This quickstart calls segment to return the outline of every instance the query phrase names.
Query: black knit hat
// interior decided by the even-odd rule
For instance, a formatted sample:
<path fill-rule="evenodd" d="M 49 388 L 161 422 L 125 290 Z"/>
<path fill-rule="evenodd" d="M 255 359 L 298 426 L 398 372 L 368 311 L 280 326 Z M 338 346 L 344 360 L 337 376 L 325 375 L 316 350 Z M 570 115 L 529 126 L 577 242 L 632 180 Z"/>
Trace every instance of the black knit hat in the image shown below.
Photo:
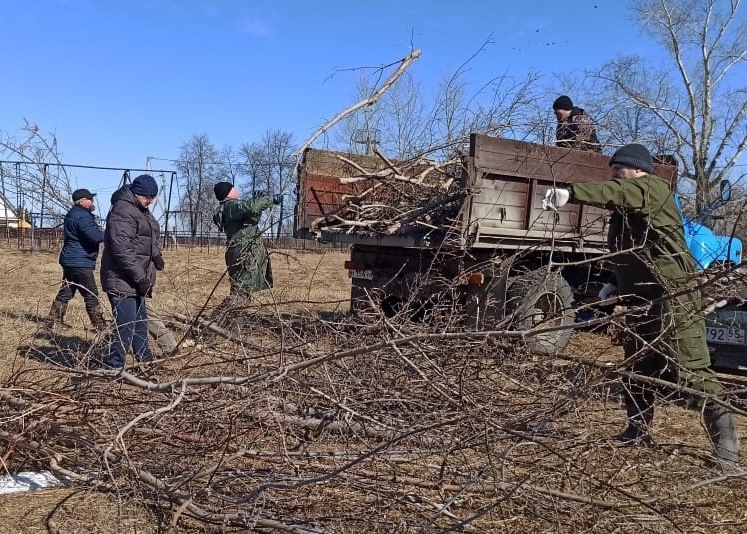
<path fill-rule="evenodd" d="M 632 143 L 619 148 L 613 155 L 610 160 L 609 165 L 611 166 L 616 164 L 635 169 L 641 170 L 650 174 L 653 173 L 653 159 L 650 153 L 646 147 L 640 144 Z"/>
<path fill-rule="evenodd" d="M 131 193 L 145 196 L 154 197 L 158 195 L 158 186 L 156 180 L 150 175 L 144 174 L 136 177 L 130 185 Z"/>
<path fill-rule="evenodd" d="M 215 184 L 213 189 L 217 200 L 221 201 L 225 200 L 228 195 L 233 187 L 234 187 L 232 183 L 224 181 Z"/>
<path fill-rule="evenodd" d="M 569 97 L 565 95 L 560 95 L 553 103 L 553 110 L 559 110 L 557 109 L 568 110 L 572 110 L 574 106 L 573 105 L 572 101 Z"/>

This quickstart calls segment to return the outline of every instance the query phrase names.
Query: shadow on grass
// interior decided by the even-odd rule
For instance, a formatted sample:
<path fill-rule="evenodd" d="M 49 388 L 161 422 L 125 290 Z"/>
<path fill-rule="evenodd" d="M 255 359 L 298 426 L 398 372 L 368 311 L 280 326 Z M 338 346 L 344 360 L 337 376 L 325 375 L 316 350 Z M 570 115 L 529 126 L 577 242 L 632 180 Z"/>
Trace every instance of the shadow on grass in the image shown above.
<path fill-rule="evenodd" d="M 17 346 L 17 354 L 38 361 L 68 368 L 89 367 L 93 359 L 93 353 L 97 352 L 97 348 L 102 346 L 102 341 L 99 337 L 92 339 L 84 339 L 77 335 L 64 334 L 65 327 L 59 328 L 52 332 L 45 328 L 45 317 L 27 313 L 22 316 L 27 320 L 36 323 L 40 326 L 34 334 L 34 342 Z"/>

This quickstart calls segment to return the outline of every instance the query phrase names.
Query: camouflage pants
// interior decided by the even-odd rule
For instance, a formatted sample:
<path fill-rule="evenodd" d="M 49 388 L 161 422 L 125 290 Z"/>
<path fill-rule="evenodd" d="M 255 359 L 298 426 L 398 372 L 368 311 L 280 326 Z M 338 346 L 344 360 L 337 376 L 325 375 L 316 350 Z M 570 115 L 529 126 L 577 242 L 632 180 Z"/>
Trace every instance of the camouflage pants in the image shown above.
<path fill-rule="evenodd" d="M 703 393 L 717 396 L 723 394 L 723 389 L 710 365 L 710 356 L 706 341 L 705 321 L 700 308 L 700 296 L 697 290 L 662 300 L 663 290 L 653 291 L 646 298 L 640 297 L 629 303 L 629 308 L 654 302 L 645 310 L 629 313 L 625 319 L 627 332 L 622 341 L 626 359 L 630 360 L 629 370 L 637 374 L 681 384 Z M 638 406 L 651 406 L 659 388 L 632 380 L 626 380 L 627 394 Z M 703 397 L 692 395 L 687 398 L 689 407 L 698 408 L 703 407 Z"/>

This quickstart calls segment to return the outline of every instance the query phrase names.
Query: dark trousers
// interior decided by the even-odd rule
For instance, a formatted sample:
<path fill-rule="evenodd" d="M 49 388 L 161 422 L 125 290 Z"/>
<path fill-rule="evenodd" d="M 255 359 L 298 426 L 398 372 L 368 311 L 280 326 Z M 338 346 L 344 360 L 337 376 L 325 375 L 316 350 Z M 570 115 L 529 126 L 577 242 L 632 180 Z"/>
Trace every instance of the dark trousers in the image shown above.
<path fill-rule="evenodd" d="M 116 324 L 116 331 L 110 344 L 108 354 L 103 361 L 109 368 L 120 368 L 124 366 L 127 352 L 131 346 L 136 358 L 140 361 L 148 362 L 154 360 L 148 344 L 148 337 L 147 316 L 145 299 L 139 296 L 127 297 L 115 297 L 108 295 Z"/>
<path fill-rule="evenodd" d="M 71 268 L 63 267 L 63 278 L 62 285 L 55 299 L 56 300 L 65 303 L 70 301 L 74 296 L 78 290 L 83 297 L 87 309 L 92 307 L 98 303 L 98 291 L 94 276 L 93 269 L 79 268 Z"/>

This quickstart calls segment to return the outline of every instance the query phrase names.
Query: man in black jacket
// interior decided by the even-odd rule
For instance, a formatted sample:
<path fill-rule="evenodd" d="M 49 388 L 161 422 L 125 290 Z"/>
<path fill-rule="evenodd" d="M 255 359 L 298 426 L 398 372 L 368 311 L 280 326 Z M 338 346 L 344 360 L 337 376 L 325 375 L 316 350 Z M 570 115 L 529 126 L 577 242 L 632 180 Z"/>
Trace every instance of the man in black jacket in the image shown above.
<path fill-rule="evenodd" d="M 87 313 L 92 324 L 98 330 L 105 330 L 106 324 L 98 299 L 98 291 L 93 273 L 98 255 L 99 245 L 104 239 L 104 234 L 96 222 L 93 215 L 95 194 L 86 189 L 78 189 L 71 194 L 74 205 L 67 213 L 64 220 L 64 244 L 58 261 L 63 269 L 62 285 L 52 304 L 51 309 L 46 321 L 46 326 L 51 329 L 63 323 L 69 302 L 78 290 L 83 297 Z"/>
<path fill-rule="evenodd" d="M 574 105 L 571 99 L 565 95 L 560 95 L 553 103 L 553 110 L 557 119 L 556 146 L 596 152 L 601 152 L 601 146 L 598 139 L 594 123 L 585 110 Z"/>
<path fill-rule="evenodd" d="M 116 322 L 117 334 L 110 344 L 108 352 L 103 359 L 107 367 L 118 369 L 124 366 L 126 354 L 131 345 L 138 361 L 150 362 L 153 358 L 148 342 L 147 316 L 145 299 L 151 296 L 156 277 L 156 271 L 165 268 L 159 243 L 160 227 L 148 208 L 158 194 L 158 187 L 154 178 L 147 174 L 136 177 L 131 184 L 123 186 L 112 195 L 110 212 L 107 217 L 105 236 L 105 246 L 102 258 L 101 277 L 102 288 L 108 295 Z"/>

